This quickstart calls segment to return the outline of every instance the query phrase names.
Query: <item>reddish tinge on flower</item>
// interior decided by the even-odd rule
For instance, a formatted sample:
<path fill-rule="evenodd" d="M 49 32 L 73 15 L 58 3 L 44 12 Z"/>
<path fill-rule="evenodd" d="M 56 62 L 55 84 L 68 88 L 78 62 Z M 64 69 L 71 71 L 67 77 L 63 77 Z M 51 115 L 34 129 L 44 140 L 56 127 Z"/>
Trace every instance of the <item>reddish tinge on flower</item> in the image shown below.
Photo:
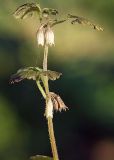
<path fill-rule="evenodd" d="M 63 110 L 64 111 L 68 110 L 68 108 L 64 103 L 60 96 L 54 93 L 55 92 L 50 92 L 51 98 L 53 105 L 54 110 L 62 112 L 61 111 Z"/>

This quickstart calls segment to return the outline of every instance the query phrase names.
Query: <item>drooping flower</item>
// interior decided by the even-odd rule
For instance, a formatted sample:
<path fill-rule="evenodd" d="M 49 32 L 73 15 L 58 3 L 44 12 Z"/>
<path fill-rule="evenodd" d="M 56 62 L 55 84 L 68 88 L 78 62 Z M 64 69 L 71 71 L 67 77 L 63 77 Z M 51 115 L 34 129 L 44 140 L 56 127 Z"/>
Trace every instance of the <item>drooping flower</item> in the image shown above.
<path fill-rule="evenodd" d="M 50 46 L 55 45 L 54 40 L 54 33 L 50 26 L 47 26 L 45 34 L 45 43 Z"/>
<path fill-rule="evenodd" d="M 49 25 L 45 24 L 47 25 L 43 24 L 39 27 L 39 28 L 37 32 L 37 39 L 38 45 L 44 46 L 45 44 L 49 46 L 55 45 L 54 40 L 54 33 Z"/>
<path fill-rule="evenodd" d="M 42 25 L 41 25 L 37 32 L 37 41 L 38 45 L 44 46 L 45 40 L 44 30 L 44 26 Z"/>
<path fill-rule="evenodd" d="M 50 92 L 51 98 L 53 104 L 54 110 L 62 112 L 61 111 L 63 110 L 64 111 L 68 110 L 68 108 L 64 103 L 60 96 L 54 93 L 55 92 Z"/>

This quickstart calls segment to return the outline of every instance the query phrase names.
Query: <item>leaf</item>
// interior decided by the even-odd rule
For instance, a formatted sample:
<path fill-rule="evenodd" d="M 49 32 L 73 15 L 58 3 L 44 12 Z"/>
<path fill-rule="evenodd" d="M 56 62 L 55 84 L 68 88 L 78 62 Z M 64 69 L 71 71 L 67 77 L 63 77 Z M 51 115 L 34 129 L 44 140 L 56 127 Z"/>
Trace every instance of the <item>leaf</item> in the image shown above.
<path fill-rule="evenodd" d="M 53 80 L 53 81 L 57 79 L 59 79 L 62 74 L 63 73 L 61 73 L 54 71 L 49 70 L 47 71 L 43 71 L 42 74 L 43 76 L 47 76 L 49 80 Z"/>
<path fill-rule="evenodd" d="M 13 74 L 10 79 L 10 83 L 13 84 L 21 81 L 25 79 L 31 80 L 30 79 L 37 81 L 35 80 L 38 80 L 42 79 L 43 76 L 47 76 L 49 80 L 55 80 L 59 78 L 62 74 L 58 72 L 47 70 L 49 71 L 44 71 L 41 69 L 37 67 L 26 67 L 28 68 L 19 69 L 16 74 Z"/>
<path fill-rule="evenodd" d="M 43 8 L 42 13 L 43 17 L 48 17 L 50 15 L 57 15 L 58 13 L 59 12 L 55 9 L 47 8 Z"/>
<path fill-rule="evenodd" d="M 36 3 L 26 3 L 26 4 L 19 6 L 14 13 L 15 14 L 13 14 L 16 19 L 25 19 L 25 18 L 33 16 L 34 12 L 37 12 L 40 16 L 41 10 L 40 5 Z"/>
<path fill-rule="evenodd" d="M 45 156 L 37 155 L 30 158 L 32 160 L 53 160 L 53 158 Z"/>
<path fill-rule="evenodd" d="M 76 16 L 69 14 L 68 13 L 68 18 L 72 18 L 73 20 L 70 22 L 73 24 L 78 23 L 84 25 L 89 25 L 90 26 L 94 29 L 99 31 L 103 31 L 104 29 L 98 25 L 95 25 L 95 24 L 91 22 L 87 19 L 83 17 Z"/>
<path fill-rule="evenodd" d="M 11 85 L 12 84 L 16 82 L 19 82 L 25 79 L 29 79 L 30 81 L 30 79 L 35 80 L 39 78 L 41 69 L 37 67 L 26 67 L 28 68 L 20 69 L 16 72 L 18 73 L 12 75 L 10 81 Z"/>
<path fill-rule="evenodd" d="M 66 19 L 62 20 L 56 20 L 52 23 L 51 27 L 52 27 L 58 24 L 64 23 L 64 22 L 68 20 Z"/>

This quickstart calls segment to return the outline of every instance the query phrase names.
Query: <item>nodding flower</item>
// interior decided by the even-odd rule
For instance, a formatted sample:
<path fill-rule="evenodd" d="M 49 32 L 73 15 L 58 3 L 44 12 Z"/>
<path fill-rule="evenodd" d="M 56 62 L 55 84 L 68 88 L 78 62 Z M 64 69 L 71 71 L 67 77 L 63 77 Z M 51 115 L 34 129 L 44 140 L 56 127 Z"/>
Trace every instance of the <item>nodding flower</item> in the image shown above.
<path fill-rule="evenodd" d="M 64 111 L 68 110 L 68 108 L 64 103 L 60 96 L 54 93 L 55 92 L 50 92 L 50 94 L 53 105 L 54 110 L 62 112 L 61 111 L 63 110 Z"/>
<path fill-rule="evenodd" d="M 44 34 L 45 30 L 44 32 L 44 27 L 45 26 L 41 25 L 37 32 L 37 39 L 38 45 L 44 46 L 45 40 L 45 32 Z"/>
<path fill-rule="evenodd" d="M 45 34 L 45 40 L 46 44 L 50 46 L 55 45 L 54 40 L 54 33 L 50 26 L 47 26 Z"/>
<path fill-rule="evenodd" d="M 38 45 L 44 46 L 45 44 L 49 46 L 55 45 L 54 40 L 54 33 L 49 25 L 41 25 L 38 30 L 37 33 L 37 39 Z"/>

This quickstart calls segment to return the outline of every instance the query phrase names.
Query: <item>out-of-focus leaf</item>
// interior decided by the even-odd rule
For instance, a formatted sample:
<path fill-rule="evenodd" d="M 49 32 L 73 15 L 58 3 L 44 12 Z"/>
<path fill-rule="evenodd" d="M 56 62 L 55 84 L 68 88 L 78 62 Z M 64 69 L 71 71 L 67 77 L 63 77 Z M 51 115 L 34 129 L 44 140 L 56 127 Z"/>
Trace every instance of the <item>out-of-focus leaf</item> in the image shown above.
<path fill-rule="evenodd" d="M 88 25 L 92 27 L 94 29 L 99 31 L 103 31 L 103 28 L 98 25 L 95 24 L 91 22 L 87 19 L 83 17 L 71 15 L 72 14 L 68 14 L 68 18 L 74 19 L 70 22 L 73 24 L 78 23 L 84 25 Z"/>
<path fill-rule="evenodd" d="M 45 71 L 44 71 L 41 69 L 37 67 L 26 67 L 28 68 L 19 69 L 15 75 L 14 73 L 11 77 L 10 82 L 11 84 L 22 81 L 22 80 L 26 79 L 30 80 L 31 79 L 36 81 L 37 80 L 43 79 L 42 78 L 43 76 L 47 76 L 49 80 L 55 80 L 59 78 L 62 74 L 58 72 L 54 71 L 49 71 L 51 70 Z"/>
<path fill-rule="evenodd" d="M 32 160 L 53 160 L 53 158 L 45 156 L 37 155 L 30 158 Z"/>
<path fill-rule="evenodd" d="M 25 18 L 33 16 L 34 12 L 37 12 L 40 16 L 41 10 L 40 5 L 36 3 L 26 3 L 26 4 L 19 6 L 14 13 L 15 14 L 13 14 L 16 19 L 25 19 Z"/>

